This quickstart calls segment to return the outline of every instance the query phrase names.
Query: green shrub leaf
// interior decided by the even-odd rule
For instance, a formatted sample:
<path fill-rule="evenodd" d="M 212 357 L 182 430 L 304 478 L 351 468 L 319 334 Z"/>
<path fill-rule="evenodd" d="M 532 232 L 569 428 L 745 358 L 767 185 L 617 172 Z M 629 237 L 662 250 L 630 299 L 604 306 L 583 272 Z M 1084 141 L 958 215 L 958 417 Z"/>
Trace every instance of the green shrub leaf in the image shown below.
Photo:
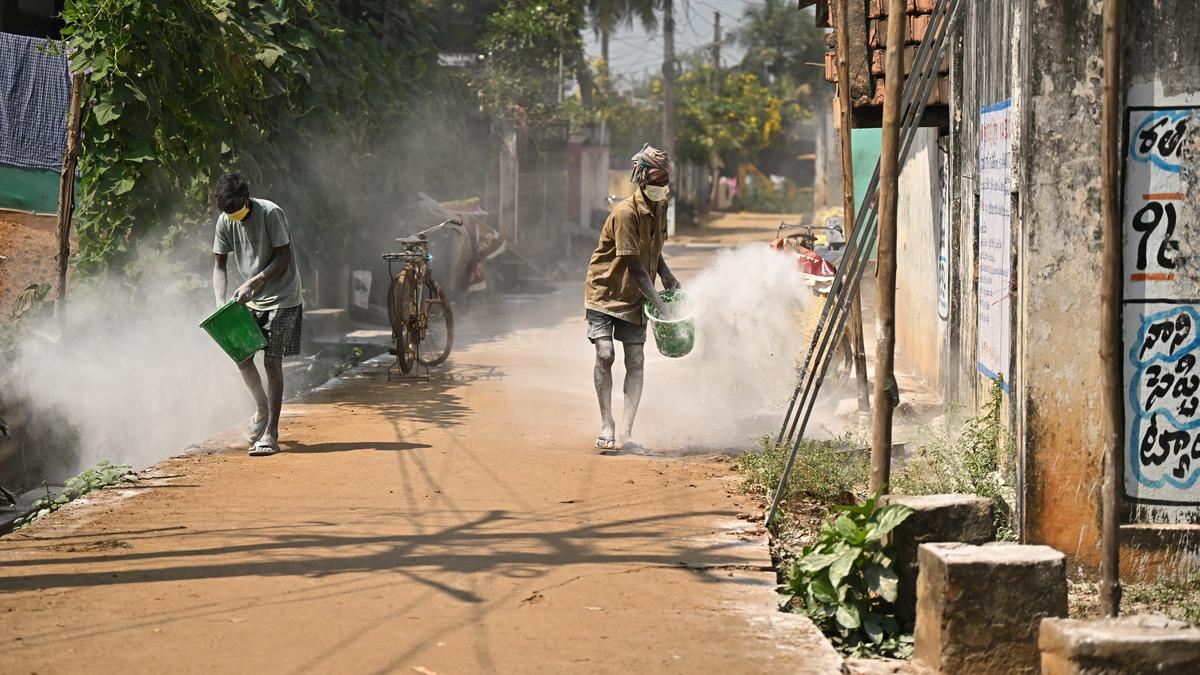
<path fill-rule="evenodd" d="M 870 562 L 864 570 L 864 576 L 869 590 L 888 602 L 896 602 L 898 584 L 898 575 L 892 570 Z"/>

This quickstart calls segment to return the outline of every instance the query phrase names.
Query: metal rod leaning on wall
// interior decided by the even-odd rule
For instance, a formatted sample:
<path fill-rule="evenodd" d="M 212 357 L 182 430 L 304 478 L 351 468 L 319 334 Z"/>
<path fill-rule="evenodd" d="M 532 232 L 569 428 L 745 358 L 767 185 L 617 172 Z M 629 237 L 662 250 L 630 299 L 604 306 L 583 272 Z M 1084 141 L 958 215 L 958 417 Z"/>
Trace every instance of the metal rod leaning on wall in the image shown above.
<path fill-rule="evenodd" d="M 829 342 L 827 328 L 840 322 L 836 311 L 831 317 L 831 309 L 840 306 L 839 293 L 845 288 L 846 265 L 840 265 L 836 271 L 829 295 L 824 306 L 797 384 L 787 410 L 776 444 L 793 441 L 800 418 L 808 416 L 803 412 L 813 384 L 814 365 L 823 359 Z M 929 62 L 936 64 L 950 21 L 945 21 L 952 7 L 957 8 L 957 0 L 939 0 L 934 9 L 930 24 L 941 40 L 925 40 L 918 49 L 912 71 L 928 77 Z M 905 82 L 902 104 L 905 120 L 919 120 L 923 113 L 930 86 L 921 87 L 922 80 L 913 78 Z M 877 216 L 874 205 L 877 195 L 880 168 L 878 161 L 863 203 L 851 231 L 859 234 L 868 218 Z M 862 236 L 848 237 L 848 246 L 842 257 L 853 265 L 862 249 Z M 868 245 L 865 250 L 870 251 L 872 246 Z M 937 34 L 939 26 L 944 30 Z M 798 401 L 801 408 L 795 408 Z"/>
<path fill-rule="evenodd" d="M 71 94 L 67 129 L 68 133 L 66 150 L 60 177 L 58 213 L 58 237 L 59 251 L 56 259 L 58 271 L 56 312 L 61 320 L 65 307 L 67 288 L 67 275 L 70 258 L 70 239 L 72 212 L 74 200 L 74 186 L 81 129 L 81 106 L 84 77 L 84 73 L 73 73 L 71 80 Z"/>
<path fill-rule="evenodd" d="M 851 242 L 844 257 L 851 260 L 850 266 L 840 266 L 824 310 L 834 307 L 839 320 L 834 322 L 831 333 L 825 335 L 818 358 L 821 362 L 813 371 L 817 379 L 811 380 L 806 384 L 815 386 L 812 396 L 808 397 L 809 389 L 805 387 L 803 403 L 792 423 L 794 432 L 797 421 L 803 420 L 785 466 L 767 515 L 767 526 L 773 524 L 814 405 L 829 364 L 826 348 L 830 335 L 841 336 L 848 299 L 858 292 L 864 270 L 876 237 L 878 212 L 875 208 L 880 168 L 877 164 L 866 199 L 859 212 L 855 230 L 863 232 L 858 246 Z M 935 38 L 920 45 L 912 71 L 914 76 L 906 81 L 901 106 L 904 110 L 900 156 L 901 160 L 908 156 L 936 78 L 938 60 L 943 52 L 946 40 L 953 29 L 960 5 L 958 0 L 939 0 L 931 20 Z M 788 413 L 789 418 L 798 396 L 794 395 Z M 817 333 L 823 329 L 824 313 Z M 843 272 L 849 272 L 845 278 L 841 277 Z M 814 349 L 818 339 L 814 335 Z M 808 360 L 804 364 L 807 372 Z M 789 421 L 785 418 L 785 429 Z"/>
<path fill-rule="evenodd" d="M 1100 357 L 1102 370 L 1103 432 L 1103 460 L 1100 606 L 1108 617 L 1118 617 L 1122 592 L 1120 582 L 1120 502 L 1123 478 L 1124 419 L 1122 343 L 1120 315 L 1123 280 L 1122 259 L 1122 228 L 1119 185 L 1122 123 L 1120 115 L 1121 45 L 1120 30 L 1121 0 L 1104 0 L 1102 10 L 1103 81 L 1101 135 L 1101 189 L 1103 245 L 1102 263 Z"/>

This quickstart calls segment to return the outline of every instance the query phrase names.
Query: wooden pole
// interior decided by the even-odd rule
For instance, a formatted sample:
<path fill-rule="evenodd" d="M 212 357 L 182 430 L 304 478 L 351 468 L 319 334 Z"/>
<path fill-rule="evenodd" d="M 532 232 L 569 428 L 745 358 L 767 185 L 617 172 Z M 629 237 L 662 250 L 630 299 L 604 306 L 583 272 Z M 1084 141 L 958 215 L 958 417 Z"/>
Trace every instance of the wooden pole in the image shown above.
<path fill-rule="evenodd" d="M 906 12 L 906 0 L 889 0 L 888 47 L 886 51 L 885 88 L 882 123 L 882 143 L 880 163 L 880 186 L 877 265 L 877 329 L 870 487 L 872 494 L 889 490 L 892 440 L 893 395 L 897 395 L 894 373 L 896 257 L 899 160 L 899 117 L 902 89 Z"/>
<path fill-rule="evenodd" d="M 1101 158 L 1103 233 L 1100 356 L 1102 365 L 1103 437 L 1103 461 L 1100 606 L 1109 617 L 1118 617 L 1122 592 L 1120 582 L 1120 503 L 1123 479 L 1124 416 L 1123 383 L 1123 366 L 1120 350 L 1122 340 L 1120 319 L 1122 287 L 1122 228 L 1119 199 L 1119 170 L 1122 124 L 1120 114 L 1120 37 L 1118 31 L 1121 12 L 1121 0 L 1104 0 L 1102 10 L 1103 34 L 1103 74 Z"/>
<path fill-rule="evenodd" d="M 68 123 L 67 147 L 60 176 L 60 183 L 58 217 L 58 237 L 59 251 L 57 257 L 58 269 L 57 308 L 60 318 L 65 307 L 67 291 L 67 275 L 70 258 L 70 242 L 72 211 L 74 200 L 74 186 L 81 128 L 81 106 L 84 83 L 84 73 L 73 73 L 71 83 L 71 93 Z"/>
<path fill-rule="evenodd" d="M 852 133 L 853 119 L 849 57 L 850 46 L 849 27 L 849 0 L 841 0 L 837 7 L 834 19 L 838 42 L 837 59 L 838 90 L 840 113 L 840 139 L 843 176 L 843 201 L 845 234 L 847 241 L 853 241 L 858 234 L 854 229 L 856 217 Z M 851 301 L 849 323 L 858 393 L 859 411 L 867 414 L 870 410 L 870 391 L 867 377 L 861 296 L 857 291 Z"/>

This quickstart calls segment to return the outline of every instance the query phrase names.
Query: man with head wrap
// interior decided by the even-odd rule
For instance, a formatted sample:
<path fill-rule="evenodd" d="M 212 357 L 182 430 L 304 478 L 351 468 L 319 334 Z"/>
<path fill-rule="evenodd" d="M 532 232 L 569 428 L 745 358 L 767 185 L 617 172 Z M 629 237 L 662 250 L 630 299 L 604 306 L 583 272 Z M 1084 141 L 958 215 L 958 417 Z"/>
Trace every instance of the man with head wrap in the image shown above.
<path fill-rule="evenodd" d="M 612 367 L 615 361 L 614 340 L 622 342 L 626 373 L 624 388 L 625 405 L 620 437 L 626 450 L 636 448 L 631 435 L 642 392 L 644 373 L 644 347 L 647 331 L 642 309 L 643 303 L 649 300 L 664 317 L 667 311 L 655 288 L 655 276 L 661 278 L 665 289 L 674 290 L 680 286 L 661 255 L 667 232 L 666 216 L 668 187 L 672 163 L 667 153 L 647 145 L 634 156 L 631 180 L 636 186 L 632 196 L 618 203 L 609 215 L 589 264 L 585 285 L 585 307 L 588 325 L 588 336 L 596 350 L 594 378 L 603 425 L 595 445 L 603 451 L 615 451 L 618 437 L 612 410 Z"/>

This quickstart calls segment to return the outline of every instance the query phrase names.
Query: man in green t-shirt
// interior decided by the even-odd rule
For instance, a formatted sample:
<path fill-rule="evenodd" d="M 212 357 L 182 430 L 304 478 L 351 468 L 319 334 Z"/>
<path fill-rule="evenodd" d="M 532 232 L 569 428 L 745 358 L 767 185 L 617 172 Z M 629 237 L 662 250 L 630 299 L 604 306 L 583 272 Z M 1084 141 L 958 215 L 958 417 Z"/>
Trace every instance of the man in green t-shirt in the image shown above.
<path fill-rule="evenodd" d="M 246 437 L 253 444 L 249 454 L 255 456 L 273 455 L 279 451 L 279 421 L 284 388 L 282 361 L 284 357 L 299 354 L 303 313 L 300 275 L 293 256 L 287 219 L 282 209 L 270 201 L 251 198 L 248 183 L 237 173 L 227 173 L 219 179 L 215 188 L 217 206 L 222 212 L 216 223 L 213 249 L 214 257 L 213 284 L 216 303 L 220 306 L 227 302 L 227 257 L 232 254 L 236 267 L 246 281 L 234 291 L 233 299 L 247 305 L 266 338 L 264 357 L 267 387 L 265 392 L 261 377 L 252 357 L 239 364 L 241 374 L 258 408 L 246 428 Z"/>

